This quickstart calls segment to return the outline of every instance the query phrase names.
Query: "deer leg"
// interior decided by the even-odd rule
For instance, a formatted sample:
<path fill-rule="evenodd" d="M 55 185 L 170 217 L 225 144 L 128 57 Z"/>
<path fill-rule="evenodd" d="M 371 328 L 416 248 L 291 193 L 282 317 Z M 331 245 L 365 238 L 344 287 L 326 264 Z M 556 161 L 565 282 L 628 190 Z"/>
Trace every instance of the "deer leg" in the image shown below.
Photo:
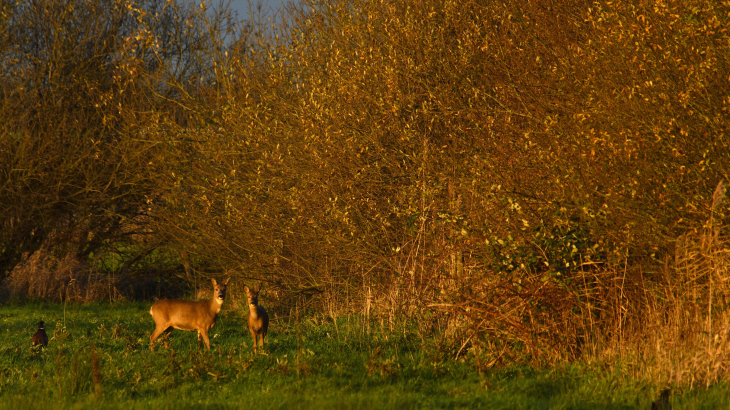
<path fill-rule="evenodd" d="M 253 342 L 254 352 L 256 355 L 257 351 L 257 336 L 255 331 L 254 330 L 250 330 L 251 336 L 252 334 Z"/>
<path fill-rule="evenodd" d="M 150 339 L 150 347 L 151 351 L 154 351 L 154 341 L 168 328 L 162 328 L 158 326 L 157 326 L 153 333 L 151 334 Z"/>
<path fill-rule="evenodd" d="M 205 331 L 199 331 L 198 335 L 199 337 L 199 345 L 200 347 L 200 342 L 201 336 L 208 350 L 210 350 L 210 344 L 207 330 Z"/>

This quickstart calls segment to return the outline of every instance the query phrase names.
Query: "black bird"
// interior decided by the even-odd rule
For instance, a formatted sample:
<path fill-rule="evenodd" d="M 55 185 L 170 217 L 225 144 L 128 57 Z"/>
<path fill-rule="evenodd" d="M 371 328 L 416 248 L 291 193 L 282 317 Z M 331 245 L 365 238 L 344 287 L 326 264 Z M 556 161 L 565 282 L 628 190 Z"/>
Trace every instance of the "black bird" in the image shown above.
<path fill-rule="evenodd" d="M 48 343 L 48 338 L 44 328 L 44 322 L 40 320 L 38 329 L 35 333 L 32 338 L 32 346 L 42 345 L 44 347 L 46 347 Z"/>
<path fill-rule="evenodd" d="M 666 388 L 661 392 L 660 397 L 657 401 L 652 402 L 651 410 L 671 410 L 672 408 L 670 401 L 670 395 L 671 393 L 670 389 Z"/>

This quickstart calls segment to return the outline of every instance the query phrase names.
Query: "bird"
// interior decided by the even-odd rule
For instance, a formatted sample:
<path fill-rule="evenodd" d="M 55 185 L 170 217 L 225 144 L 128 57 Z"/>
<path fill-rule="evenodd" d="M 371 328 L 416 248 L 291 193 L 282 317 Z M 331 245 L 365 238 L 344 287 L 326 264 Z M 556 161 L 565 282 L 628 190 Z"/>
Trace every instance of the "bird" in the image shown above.
<path fill-rule="evenodd" d="M 671 410 L 672 408 L 670 400 L 671 389 L 667 388 L 661 391 L 660 398 L 656 401 L 652 402 L 651 410 Z"/>
<path fill-rule="evenodd" d="M 48 343 L 48 337 L 45 331 L 44 326 L 44 322 L 40 320 L 38 329 L 32 337 L 32 345 L 35 346 L 40 345 L 46 347 Z"/>

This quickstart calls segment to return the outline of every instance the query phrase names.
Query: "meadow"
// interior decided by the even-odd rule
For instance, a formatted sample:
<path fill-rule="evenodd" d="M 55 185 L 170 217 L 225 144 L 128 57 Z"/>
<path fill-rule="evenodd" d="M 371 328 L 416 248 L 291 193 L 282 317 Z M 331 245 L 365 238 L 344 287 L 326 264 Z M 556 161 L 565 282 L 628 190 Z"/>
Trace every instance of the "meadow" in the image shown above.
<path fill-rule="evenodd" d="M 242 311 L 224 308 L 210 334 L 212 350 L 198 349 L 195 332 L 173 331 L 165 342 L 159 341 L 154 352 L 149 350 L 149 336 L 154 326 L 148 312 L 150 303 L 136 303 L 68 305 L 41 302 L 0 307 L 0 409 L 46 408 L 109 409 L 155 408 L 358 409 L 464 408 L 525 409 L 647 409 L 662 387 L 633 376 L 619 364 L 578 362 L 544 369 L 524 366 L 502 366 L 480 371 L 467 353 L 456 360 L 436 356 L 438 336 L 425 337 L 407 325 L 388 329 L 355 315 L 332 319 L 314 315 L 297 320 L 285 317 L 273 318 L 264 354 L 254 355 Z M 674 391 L 671 400 L 674 409 L 718 409 L 730 407 L 727 383 L 704 389 Z M 51 342 L 45 350 L 30 348 L 30 340 L 42 318 Z"/>

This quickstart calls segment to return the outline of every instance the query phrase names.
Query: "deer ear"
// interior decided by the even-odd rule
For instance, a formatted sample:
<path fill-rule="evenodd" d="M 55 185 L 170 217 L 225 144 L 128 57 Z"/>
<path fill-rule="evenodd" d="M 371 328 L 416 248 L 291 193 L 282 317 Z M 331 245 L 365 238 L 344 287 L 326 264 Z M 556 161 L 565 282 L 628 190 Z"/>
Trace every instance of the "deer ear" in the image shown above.
<path fill-rule="evenodd" d="M 249 293 L 250 291 L 250 289 L 247 285 L 243 284 L 243 288 L 246 293 Z"/>
<path fill-rule="evenodd" d="M 259 286 L 257 291 L 256 291 L 257 293 L 261 291 L 261 289 L 263 286 L 263 282 L 261 282 Z"/>
<path fill-rule="evenodd" d="M 212 285 L 215 287 L 217 284 L 216 280 L 213 278 L 211 278 Z"/>
<path fill-rule="evenodd" d="M 230 279 L 230 277 L 226 279 L 223 283 L 225 285 L 227 285 Z"/>

